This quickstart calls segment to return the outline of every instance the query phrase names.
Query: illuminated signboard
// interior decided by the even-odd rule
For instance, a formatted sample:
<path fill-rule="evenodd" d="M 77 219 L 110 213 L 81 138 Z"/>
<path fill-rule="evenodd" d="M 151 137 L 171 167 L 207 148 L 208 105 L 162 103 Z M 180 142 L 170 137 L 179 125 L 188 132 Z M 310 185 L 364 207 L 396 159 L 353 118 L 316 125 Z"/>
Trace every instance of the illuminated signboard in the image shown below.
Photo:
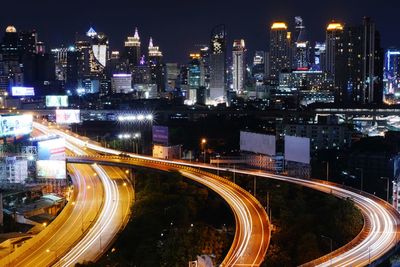
<path fill-rule="evenodd" d="M 66 157 L 65 140 L 66 139 L 61 138 L 57 138 L 55 139 L 47 140 L 38 142 L 38 160 L 56 160 L 65 161 Z"/>
<path fill-rule="evenodd" d="M 51 160 L 38 160 L 36 163 L 37 172 L 37 176 L 38 178 L 51 179 L 66 179 L 66 165 L 65 161 Z"/>
<path fill-rule="evenodd" d="M 13 115 L 11 116 L 0 116 L 0 137 L 8 137 L 22 135 L 30 134 L 32 131 L 33 118 L 32 115 Z"/>
<path fill-rule="evenodd" d="M 80 110 L 56 110 L 56 122 L 59 124 L 67 124 L 80 123 Z"/>
<path fill-rule="evenodd" d="M 169 139 L 169 131 L 168 127 L 162 126 L 153 126 L 152 133 L 153 131 L 153 143 L 159 144 L 168 145 Z"/>
<path fill-rule="evenodd" d="M 46 107 L 68 107 L 68 96 L 67 96 L 50 95 L 46 96 Z"/>
<path fill-rule="evenodd" d="M 12 96 L 20 97 L 29 96 L 33 96 L 35 95 L 34 88 L 32 87 L 24 87 L 14 86 L 16 87 L 12 87 Z"/>

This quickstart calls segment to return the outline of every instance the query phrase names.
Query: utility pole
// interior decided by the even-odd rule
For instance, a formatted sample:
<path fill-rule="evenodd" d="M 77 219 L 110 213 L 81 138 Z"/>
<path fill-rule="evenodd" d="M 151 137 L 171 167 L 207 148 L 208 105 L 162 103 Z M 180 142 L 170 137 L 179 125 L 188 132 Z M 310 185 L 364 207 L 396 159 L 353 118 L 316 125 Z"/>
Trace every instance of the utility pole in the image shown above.
<path fill-rule="evenodd" d="M 387 177 L 379 177 L 383 180 L 385 180 L 386 178 L 387 182 L 386 190 L 387 192 L 386 196 L 386 200 L 389 204 L 389 189 L 390 187 L 389 182 L 389 178 Z"/>
<path fill-rule="evenodd" d="M 255 199 L 256 197 L 256 184 L 257 178 L 258 177 L 254 176 L 253 184 L 254 188 L 253 187 L 254 192 L 254 194 L 253 192 Z"/>

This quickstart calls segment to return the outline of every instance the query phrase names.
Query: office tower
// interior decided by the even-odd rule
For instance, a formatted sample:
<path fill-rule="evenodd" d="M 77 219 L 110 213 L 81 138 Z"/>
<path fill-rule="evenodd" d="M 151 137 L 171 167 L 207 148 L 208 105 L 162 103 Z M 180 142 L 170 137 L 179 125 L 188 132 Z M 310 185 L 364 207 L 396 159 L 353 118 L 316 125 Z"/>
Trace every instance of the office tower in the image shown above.
<path fill-rule="evenodd" d="M 188 84 L 190 89 L 196 89 L 196 90 L 200 87 L 201 83 L 201 67 L 200 58 L 201 60 L 200 54 L 196 53 L 193 53 L 189 55 L 190 60 L 188 66 Z"/>
<path fill-rule="evenodd" d="M 208 96 L 210 84 L 210 53 L 209 55 L 210 50 L 208 46 L 203 45 L 200 49 L 200 58 L 201 68 L 200 85 L 204 87 L 206 91 L 205 92 L 206 96 Z"/>
<path fill-rule="evenodd" d="M 166 78 L 167 82 L 168 90 L 173 90 L 177 87 L 178 83 L 178 79 L 180 71 L 180 69 L 178 63 L 166 63 Z"/>
<path fill-rule="evenodd" d="M 18 44 L 19 37 L 16 28 L 13 26 L 7 26 L 1 45 L 1 55 L 0 68 L 1 90 L 10 90 L 12 86 L 23 86 L 24 84 L 23 67 L 20 61 L 20 56 Z"/>
<path fill-rule="evenodd" d="M 314 48 L 314 62 L 312 68 L 312 69 L 316 71 L 321 71 L 326 69 L 325 65 L 326 65 L 326 43 L 316 42 Z"/>
<path fill-rule="evenodd" d="M 88 31 L 87 36 L 91 38 L 91 42 L 93 54 L 96 60 L 104 67 L 105 67 L 109 58 L 109 44 L 108 37 L 103 33 L 96 33 L 92 28 Z"/>
<path fill-rule="evenodd" d="M 20 55 L 30 55 L 38 53 L 38 36 L 35 30 L 31 31 L 22 31 L 18 33 L 18 48 Z"/>
<path fill-rule="evenodd" d="M 332 76 L 334 76 L 335 72 L 335 59 L 337 51 L 341 49 L 337 45 L 341 40 L 343 36 L 343 32 L 344 26 L 342 23 L 332 22 L 327 26 L 326 35 L 326 63 L 324 71 L 325 71 Z"/>
<path fill-rule="evenodd" d="M 338 89 L 338 101 L 342 102 L 366 104 L 371 103 L 381 103 L 383 99 L 383 52 L 380 46 L 380 34 L 375 30 L 375 25 L 370 18 L 363 18 L 363 25 L 345 27 L 337 43 L 337 47 L 335 58 L 335 84 Z"/>
<path fill-rule="evenodd" d="M 363 73 L 362 80 L 365 81 L 363 90 L 360 96 L 362 103 L 382 103 L 383 99 L 383 61 L 384 53 L 382 48 L 380 44 L 380 33 L 376 30 L 374 22 L 368 17 L 363 17 L 363 33 L 364 31 L 363 40 Z"/>
<path fill-rule="evenodd" d="M 271 27 L 270 36 L 270 52 L 269 56 L 270 64 L 270 77 L 273 79 L 279 79 L 279 73 L 283 71 L 289 71 L 291 68 L 291 34 L 288 30 L 287 24 L 284 22 L 274 22 Z"/>
<path fill-rule="evenodd" d="M 140 59 L 141 55 L 141 44 L 139 35 L 138 30 L 136 27 L 135 30 L 134 37 L 128 36 L 124 46 L 124 58 L 127 62 L 129 66 L 138 66 L 139 64 Z"/>
<path fill-rule="evenodd" d="M 151 79 L 151 83 L 156 84 L 157 86 L 157 90 L 159 93 L 165 91 L 165 86 L 166 88 L 165 81 L 165 69 L 163 63 L 163 56 L 158 46 L 154 46 L 152 38 L 150 37 L 149 45 L 148 50 L 148 62 L 150 69 Z"/>
<path fill-rule="evenodd" d="M 400 49 L 391 48 L 386 51 L 385 55 L 384 74 L 384 92 L 387 100 L 389 95 L 392 95 L 395 104 L 400 100 Z"/>
<path fill-rule="evenodd" d="M 67 53 L 67 57 L 66 78 L 66 84 L 65 86 L 67 94 L 71 95 L 76 93 L 76 89 L 78 88 L 79 68 L 80 64 L 81 54 L 74 46 L 70 46 L 68 49 Z"/>
<path fill-rule="evenodd" d="M 295 41 L 294 46 L 294 65 L 293 67 L 298 70 L 308 70 L 310 67 L 310 44 L 306 37 L 306 30 L 303 21 L 301 17 L 295 17 L 296 31 L 296 35 L 294 41 Z"/>
<path fill-rule="evenodd" d="M 67 61 L 68 48 L 62 47 L 58 48 L 51 49 L 51 54 L 53 55 L 55 64 L 55 77 L 57 81 L 61 81 L 65 83 L 66 79 Z"/>
<path fill-rule="evenodd" d="M 232 59 L 233 63 L 233 90 L 238 94 L 242 94 L 244 90 L 245 81 L 246 75 L 246 65 L 245 61 L 246 53 L 245 43 L 243 39 L 239 40 L 235 40 L 233 44 L 233 55 Z"/>
<path fill-rule="evenodd" d="M 209 56 L 210 60 L 210 99 L 213 101 L 222 101 L 226 96 L 226 36 L 225 25 L 218 25 L 212 29 L 211 36 L 211 40 Z"/>

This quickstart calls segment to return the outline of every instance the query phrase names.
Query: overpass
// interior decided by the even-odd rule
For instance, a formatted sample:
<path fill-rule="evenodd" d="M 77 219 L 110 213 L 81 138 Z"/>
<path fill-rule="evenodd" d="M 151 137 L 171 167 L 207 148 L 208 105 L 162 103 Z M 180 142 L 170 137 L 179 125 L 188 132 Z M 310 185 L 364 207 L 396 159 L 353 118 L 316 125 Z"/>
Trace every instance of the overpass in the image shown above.
<path fill-rule="evenodd" d="M 365 227 L 362 235 L 358 236 L 356 240 L 334 252 L 328 257 L 321 258 L 316 264 L 321 266 L 363 266 L 372 263 L 376 263 L 393 251 L 398 246 L 399 234 L 400 214 L 390 205 L 384 201 L 369 194 L 322 181 L 312 180 L 306 180 L 263 172 L 264 171 L 254 171 L 225 168 L 220 168 L 204 164 L 198 164 L 179 161 L 171 161 L 152 158 L 135 154 L 124 154 L 124 152 L 110 149 L 102 147 L 93 142 L 82 141 L 80 138 L 71 135 L 70 132 L 58 131 L 58 134 L 64 137 L 70 142 L 104 154 L 105 155 L 82 159 L 88 162 L 101 162 L 105 163 L 110 162 L 114 164 L 128 164 L 137 165 L 137 163 L 142 161 L 159 166 L 173 166 L 170 168 L 201 168 L 205 170 L 234 172 L 259 177 L 287 182 L 307 187 L 345 199 L 350 198 L 361 211 L 365 219 Z M 117 157 L 122 154 L 127 157 Z M 80 160 L 77 157 L 73 160 Z"/>

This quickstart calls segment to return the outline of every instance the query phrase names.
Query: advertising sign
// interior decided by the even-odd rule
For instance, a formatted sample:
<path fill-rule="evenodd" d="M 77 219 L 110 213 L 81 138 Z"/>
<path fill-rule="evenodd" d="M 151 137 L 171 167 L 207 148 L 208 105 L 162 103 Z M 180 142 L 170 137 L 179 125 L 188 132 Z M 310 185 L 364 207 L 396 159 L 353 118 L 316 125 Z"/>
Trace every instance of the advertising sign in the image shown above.
<path fill-rule="evenodd" d="M 43 141 L 38 142 L 38 160 L 56 160 L 65 161 L 66 157 L 65 140 L 66 139 L 61 138 L 57 138 L 55 139 L 54 139 Z"/>
<path fill-rule="evenodd" d="M 295 162 L 307 164 L 310 164 L 310 140 L 309 138 L 305 138 L 292 136 L 285 136 L 285 160 Z"/>
<path fill-rule="evenodd" d="M 245 132 L 241 131 L 240 134 L 240 150 L 243 151 L 261 154 L 265 155 L 274 156 L 276 153 L 276 137 L 273 135 L 268 135 L 249 132 Z"/>
<path fill-rule="evenodd" d="M 32 87 L 21 87 L 17 86 L 19 87 L 13 87 L 11 88 L 11 92 L 12 96 L 19 97 L 29 96 L 33 96 L 35 95 L 34 88 Z"/>
<path fill-rule="evenodd" d="M 12 115 L 10 116 L 0 116 L 0 137 L 8 137 L 21 135 L 30 134 L 32 131 L 33 118 L 32 115 Z"/>
<path fill-rule="evenodd" d="M 164 126 L 153 126 L 152 130 L 153 134 L 153 143 L 160 144 L 162 144 L 168 146 L 169 138 L 169 131 L 168 127 Z"/>
<path fill-rule="evenodd" d="M 80 123 L 80 110 L 70 110 L 64 109 L 66 110 L 56 110 L 56 122 L 59 124 L 67 124 Z"/>
<path fill-rule="evenodd" d="M 68 96 L 64 96 L 58 95 L 60 96 L 54 95 L 49 95 L 47 96 L 46 97 L 46 107 L 68 107 Z"/>
<path fill-rule="evenodd" d="M 66 179 L 66 166 L 65 161 L 51 160 L 40 160 L 36 162 L 37 173 L 37 177 L 39 178 L 50 179 Z"/>

